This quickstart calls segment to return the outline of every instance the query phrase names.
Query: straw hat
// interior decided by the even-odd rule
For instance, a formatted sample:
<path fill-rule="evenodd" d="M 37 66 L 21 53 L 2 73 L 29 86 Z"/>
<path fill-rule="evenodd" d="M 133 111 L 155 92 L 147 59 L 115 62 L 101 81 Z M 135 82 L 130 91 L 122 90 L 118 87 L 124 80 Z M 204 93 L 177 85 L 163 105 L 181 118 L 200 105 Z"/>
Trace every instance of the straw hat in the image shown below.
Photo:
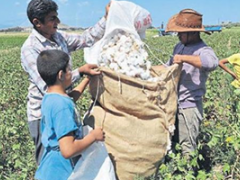
<path fill-rule="evenodd" d="M 203 25 L 202 24 L 202 14 L 199 13 L 192 9 L 184 9 L 177 14 L 173 16 L 170 18 L 165 31 L 168 32 L 205 32 L 205 29 Z"/>

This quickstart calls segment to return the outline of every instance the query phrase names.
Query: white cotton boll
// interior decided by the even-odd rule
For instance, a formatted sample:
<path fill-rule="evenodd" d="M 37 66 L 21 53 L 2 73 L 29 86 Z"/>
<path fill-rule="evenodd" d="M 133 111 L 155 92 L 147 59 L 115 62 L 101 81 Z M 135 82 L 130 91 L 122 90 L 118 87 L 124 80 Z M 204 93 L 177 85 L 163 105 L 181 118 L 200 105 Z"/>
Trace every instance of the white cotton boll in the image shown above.
<path fill-rule="evenodd" d="M 135 57 L 128 57 L 128 63 L 134 64 L 134 63 L 136 59 Z"/>
<path fill-rule="evenodd" d="M 117 34 L 117 35 L 119 39 L 121 38 L 122 34 L 120 33 Z"/>
<path fill-rule="evenodd" d="M 108 44 L 109 48 L 112 48 L 113 47 L 115 43 L 113 42 L 111 42 Z"/>
<path fill-rule="evenodd" d="M 118 58 L 122 56 L 122 53 L 118 51 L 117 47 L 115 53 L 114 57 L 116 62 L 118 61 Z"/>
<path fill-rule="evenodd" d="M 147 51 L 144 49 L 140 49 L 139 52 L 142 56 L 143 57 L 145 58 L 143 59 L 147 59 L 148 55 Z"/>
<path fill-rule="evenodd" d="M 124 52 L 127 54 L 131 51 L 131 48 L 127 46 L 125 46 Z"/>
<path fill-rule="evenodd" d="M 113 48 L 109 48 L 106 53 L 107 54 L 112 56 L 116 53 L 115 52 Z"/>
<path fill-rule="evenodd" d="M 119 62 L 118 65 L 119 65 L 121 69 L 128 71 L 130 69 L 127 63 L 128 62 L 122 61 L 124 62 Z"/>
<path fill-rule="evenodd" d="M 116 56 L 116 52 L 118 52 L 118 48 L 115 46 L 114 45 L 111 49 L 112 55 L 115 56 Z"/>
<path fill-rule="evenodd" d="M 141 79 L 146 80 L 150 78 L 150 72 L 148 71 L 146 71 L 140 74 Z"/>
<path fill-rule="evenodd" d="M 140 76 L 140 74 L 144 73 L 144 70 L 141 68 L 137 68 L 136 71 L 136 75 L 139 76 Z"/>
<path fill-rule="evenodd" d="M 126 74 L 126 71 L 123 69 L 119 69 L 117 72 L 124 74 Z"/>
<path fill-rule="evenodd" d="M 111 63 L 109 66 L 112 70 L 117 71 L 119 68 L 118 64 L 116 63 Z"/>
<path fill-rule="evenodd" d="M 124 46 L 120 46 L 119 49 L 120 52 L 124 52 L 125 49 Z"/>
<path fill-rule="evenodd" d="M 135 43 L 141 47 L 145 46 L 144 45 L 144 44 L 141 40 L 137 39 L 135 39 Z"/>
<path fill-rule="evenodd" d="M 159 79 L 156 77 L 150 77 L 148 80 L 148 81 L 153 82 L 158 82 Z"/>
<path fill-rule="evenodd" d="M 122 42 L 126 42 L 127 38 L 125 35 L 123 35 L 121 36 L 119 41 Z"/>
<path fill-rule="evenodd" d="M 112 62 L 113 60 L 112 56 L 110 56 L 112 55 L 108 53 L 107 55 L 106 53 L 106 58 L 108 62 Z"/>
<path fill-rule="evenodd" d="M 150 73 L 151 63 L 150 61 L 147 61 L 148 55 L 147 51 L 144 48 L 144 43 L 136 37 L 135 36 L 134 34 L 126 33 L 123 31 L 119 31 L 119 33 L 111 37 L 107 45 L 103 46 L 100 56 L 99 61 L 98 59 L 99 64 L 104 65 L 117 72 L 125 74 L 132 77 L 138 77 L 144 80 L 155 81 L 155 79 L 151 77 Z"/>
<path fill-rule="evenodd" d="M 147 70 L 150 70 L 152 65 L 151 66 L 151 62 L 150 61 L 146 61 L 146 66 Z"/>
<path fill-rule="evenodd" d="M 119 39 L 118 35 L 115 35 L 113 38 L 116 43 Z"/>
<path fill-rule="evenodd" d="M 116 61 L 120 63 L 125 61 L 126 59 L 126 58 L 125 54 L 120 54 L 117 58 L 116 56 Z"/>
<path fill-rule="evenodd" d="M 136 68 L 133 64 L 129 64 L 129 66 L 130 70 L 131 70 L 135 71 L 136 69 Z"/>
<path fill-rule="evenodd" d="M 134 69 L 130 68 L 127 72 L 126 70 L 126 75 L 132 77 L 136 77 L 136 69 Z"/>
<path fill-rule="evenodd" d="M 173 124 L 169 126 L 168 129 L 171 135 L 174 135 L 175 127 L 175 125 Z"/>
<path fill-rule="evenodd" d="M 125 45 L 125 47 L 131 50 L 132 46 L 133 46 L 132 42 L 126 42 Z"/>
<path fill-rule="evenodd" d="M 131 43 L 132 41 L 132 39 L 131 38 L 127 36 L 126 39 L 125 43 L 126 42 L 127 43 Z"/>
<path fill-rule="evenodd" d="M 137 39 L 136 38 L 134 34 L 130 34 L 130 38 L 133 40 Z"/>
<path fill-rule="evenodd" d="M 144 61 L 142 57 L 137 57 L 134 64 L 136 65 L 143 66 L 144 65 Z"/>
<path fill-rule="evenodd" d="M 102 49 L 105 50 L 108 48 L 108 45 L 104 45 Z"/>

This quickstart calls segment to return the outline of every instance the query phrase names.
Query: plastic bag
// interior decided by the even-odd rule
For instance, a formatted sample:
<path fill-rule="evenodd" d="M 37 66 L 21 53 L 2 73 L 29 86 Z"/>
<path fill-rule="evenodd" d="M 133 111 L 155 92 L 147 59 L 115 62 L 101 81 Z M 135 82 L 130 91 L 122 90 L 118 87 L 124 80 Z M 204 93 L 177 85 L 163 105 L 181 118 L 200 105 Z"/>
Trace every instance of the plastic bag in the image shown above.
<path fill-rule="evenodd" d="M 94 64 L 98 64 L 99 66 L 98 62 L 99 56 L 103 46 L 109 42 L 114 35 L 123 32 L 123 31 L 131 34 L 135 36 L 135 38 L 140 40 L 144 38 L 145 38 L 145 32 L 147 28 L 151 25 L 151 17 L 149 12 L 141 7 L 131 2 L 125 1 L 112 1 L 110 11 L 109 9 L 108 18 L 106 24 L 106 28 L 105 33 L 102 39 L 95 43 L 92 47 L 84 49 L 84 59 L 87 63 Z"/>
<path fill-rule="evenodd" d="M 81 157 L 78 161 L 72 173 L 68 179 L 69 180 L 116 180 L 115 175 L 114 168 L 110 158 L 109 157 L 104 143 L 102 142 L 95 142 L 85 150 L 82 152 Z M 83 129 L 84 136 L 85 136 L 93 129 L 89 126 L 84 126 Z"/>

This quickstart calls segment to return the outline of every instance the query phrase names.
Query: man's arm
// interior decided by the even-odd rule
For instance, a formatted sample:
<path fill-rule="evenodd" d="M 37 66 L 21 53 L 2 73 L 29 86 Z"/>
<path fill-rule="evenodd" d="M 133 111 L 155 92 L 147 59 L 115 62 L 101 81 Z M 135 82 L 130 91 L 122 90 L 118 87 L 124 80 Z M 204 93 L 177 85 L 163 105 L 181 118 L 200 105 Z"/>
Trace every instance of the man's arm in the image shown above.
<path fill-rule="evenodd" d="M 111 2 L 109 2 L 105 8 L 105 12 L 106 10 L 104 17 L 101 18 L 98 22 L 98 23 L 84 31 L 81 35 L 77 34 L 73 34 L 61 32 L 68 45 L 69 52 L 84 48 L 85 47 L 89 47 L 102 38 L 105 32 L 106 21 L 110 7 Z"/>
<path fill-rule="evenodd" d="M 197 68 L 201 68 L 202 67 L 202 63 L 200 57 L 201 56 L 191 55 L 182 55 L 176 54 L 173 58 L 173 63 L 175 63 L 180 64 L 184 62 L 190 64 L 195 67 Z"/>

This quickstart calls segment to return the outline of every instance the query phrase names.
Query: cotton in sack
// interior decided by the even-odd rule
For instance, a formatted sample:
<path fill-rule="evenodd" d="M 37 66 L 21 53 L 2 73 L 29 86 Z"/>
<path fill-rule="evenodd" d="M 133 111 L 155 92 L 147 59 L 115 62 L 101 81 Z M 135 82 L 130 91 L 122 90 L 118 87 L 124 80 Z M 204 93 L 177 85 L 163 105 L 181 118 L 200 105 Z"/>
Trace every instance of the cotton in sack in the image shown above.
<path fill-rule="evenodd" d="M 160 71 L 154 71 L 152 67 L 149 68 L 151 77 L 158 79 L 154 81 L 143 80 L 143 78 L 134 77 L 124 73 L 109 66 L 105 67 L 100 67 L 102 74 L 91 78 L 90 84 L 90 92 L 94 102 L 89 112 L 85 117 L 84 122 L 92 126 L 101 126 L 106 134 L 105 142 L 106 147 L 115 168 L 116 175 L 119 180 L 131 180 L 138 176 L 143 177 L 149 177 L 155 173 L 159 164 L 164 157 L 167 151 L 167 147 L 169 146 L 170 132 L 175 121 L 175 116 L 177 105 L 177 93 L 176 89 L 182 67 L 175 65 L 165 68 Z M 124 1 L 113 1 L 108 16 L 105 34 L 103 38 L 92 47 L 85 51 L 85 58 L 86 62 L 100 65 L 103 51 L 105 45 L 109 44 L 116 34 L 133 36 L 135 41 L 142 41 L 135 26 L 136 20 L 139 14 L 147 14 L 141 17 L 149 18 L 149 13 L 142 8 L 132 3 Z M 129 53 L 121 52 L 124 55 L 129 55 Z M 145 20 L 138 19 L 139 22 L 144 22 Z M 114 62 L 116 58 L 110 57 Z M 146 22 L 150 22 L 148 19 Z"/>
<path fill-rule="evenodd" d="M 113 165 L 108 155 L 108 153 L 105 146 L 103 142 L 95 142 L 85 150 L 81 153 L 81 157 L 78 161 L 72 173 L 68 179 L 69 180 L 115 180 L 115 174 Z M 93 129 L 89 126 L 84 126 L 83 129 L 84 136 L 85 136 Z"/>
<path fill-rule="evenodd" d="M 100 41 L 96 42 L 95 45 L 89 48 L 84 48 L 84 59 L 87 63 L 92 64 L 98 64 L 99 66 L 98 60 L 103 47 L 110 41 L 113 36 L 119 33 L 126 32 L 127 32 L 133 35 L 137 39 L 142 40 L 139 38 L 145 38 L 145 30 L 149 27 L 151 26 L 151 16 L 149 12 L 141 7 L 131 2 L 125 1 L 116 1 L 112 0 L 111 7 L 109 11 L 107 20 L 105 33 L 103 37 Z"/>

